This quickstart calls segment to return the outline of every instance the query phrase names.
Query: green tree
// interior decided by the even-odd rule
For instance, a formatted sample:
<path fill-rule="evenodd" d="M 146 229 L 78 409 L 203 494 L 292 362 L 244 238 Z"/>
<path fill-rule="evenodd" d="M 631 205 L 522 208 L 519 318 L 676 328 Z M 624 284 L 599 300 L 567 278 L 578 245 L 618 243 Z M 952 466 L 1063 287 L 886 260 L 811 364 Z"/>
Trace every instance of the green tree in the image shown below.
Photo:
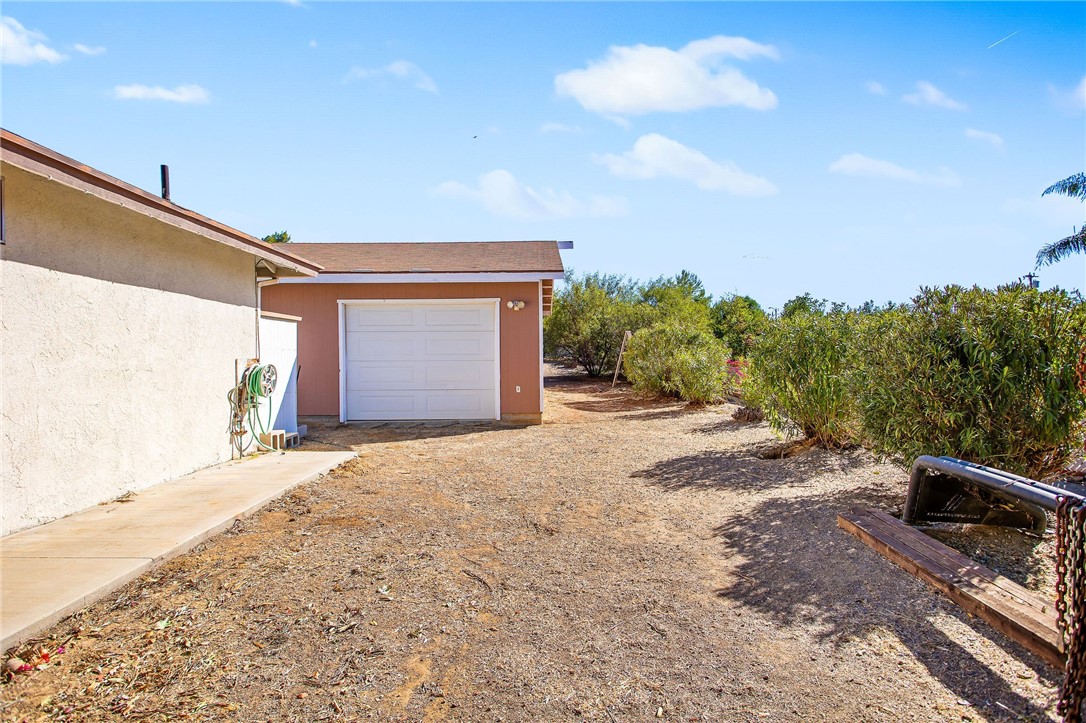
<path fill-rule="evenodd" d="M 806 313 L 821 315 L 825 313 L 827 301 L 824 299 L 816 299 L 808 292 L 787 301 L 782 309 L 781 318 L 788 318 L 797 314 Z"/>
<path fill-rule="evenodd" d="M 268 243 L 291 243 L 291 235 L 285 230 L 270 234 L 262 239 L 264 241 Z"/>
<path fill-rule="evenodd" d="M 651 323 L 652 310 L 640 301 L 636 285 L 622 276 L 594 273 L 579 278 L 570 271 L 563 286 L 555 293 L 552 314 L 544 321 L 544 348 L 547 355 L 561 357 L 582 368 L 591 376 L 599 376 L 614 369 L 624 332 L 637 330 Z"/>
<path fill-rule="evenodd" d="M 748 296 L 740 295 L 720 298 L 711 308 L 713 332 L 716 337 L 723 340 L 737 357 L 747 357 L 756 341 L 769 325 L 770 320 L 757 301 Z"/>
<path fill-rule="evenodd" d="M 690 330 L 709 333 L 712 327 L 710 306 L 712 297 L 707 294 L 700 279 L 694 273 L 684 270 L 672 278 L 660 277 L 643 284 L 640 289 L 640 299 L 651 311 L 654 324 L 674 324 Z"/>
<path fill-rule="evenodd" d="M 703 283 L 698 276 L 684 269 L 679 274 L 669 278 L 662 276 L 648 282 L 642 287 L 641 296 L 646 302 L 655 306 L 668 301 L 676 297 L 680 297 L 706 306 L 710 304 L 711 298 L 705 291 Z"/>
<path fill-rule="evenodd" d="M 1048 265 L 1059 261 L 1075 253 L 1086 253 L 1086 224 L 1069 236 L 1046 245 L 1039 250 L 1036 259 L 1036 266 Z M 1054 193 L 1078 199 L 1082 201 L 1086 200 L 1086 174 L 1078 173 L 1050 186 L 1043 192 L 1042 196 Z"/>

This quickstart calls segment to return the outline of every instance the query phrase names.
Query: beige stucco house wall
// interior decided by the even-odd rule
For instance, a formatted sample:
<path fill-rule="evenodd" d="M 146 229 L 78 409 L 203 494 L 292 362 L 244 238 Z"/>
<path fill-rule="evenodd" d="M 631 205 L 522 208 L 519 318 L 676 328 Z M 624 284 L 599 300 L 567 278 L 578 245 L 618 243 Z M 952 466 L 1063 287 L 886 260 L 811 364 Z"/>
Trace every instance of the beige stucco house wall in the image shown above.
<path fill-rule="evenodd" d="M 6 145 L 3 178 L 4 243 L 0 248 L 0 477 L 3 481 L 0 535 L 36 525 L 230 458 L 227 392 L 235 383 L 235 363 L 257 355 L 257 255 L 191 229 L 156 206 L 113 196 L 73 172 L 69 183 L 11 155 Z"/>

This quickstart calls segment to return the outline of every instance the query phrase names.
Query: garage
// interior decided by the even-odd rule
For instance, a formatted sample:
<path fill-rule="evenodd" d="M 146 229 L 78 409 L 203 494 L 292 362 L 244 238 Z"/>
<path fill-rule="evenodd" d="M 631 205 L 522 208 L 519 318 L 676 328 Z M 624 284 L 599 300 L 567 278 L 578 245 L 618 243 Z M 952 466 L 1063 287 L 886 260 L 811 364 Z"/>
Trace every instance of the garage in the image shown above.
<path fill-rule="evenodd" d="M 395 420 L 466 420 L 499 419 L 498 393 L 498 333 L 496 324 L 498 299 L 350 300 L 340 302 L 342 323 L 342 380 L 344 421 Z"/>
<path fill-rule="evenodd" d="M 261 309 L 304 318 L 298 329 L 298 415 L 303 423 L 456 420 L 497 420 L 507 424 L 540 424 L 543 412 L 543 319 L 550 311 L 555 282 L 565 275 L 560 250 L 573 248 L 568 241 L 493 241 L 425 243 L 290 243 L 290 252 L 321 267 L 317 276 L 303 280 L 283 277 L 261 285 Z"/>

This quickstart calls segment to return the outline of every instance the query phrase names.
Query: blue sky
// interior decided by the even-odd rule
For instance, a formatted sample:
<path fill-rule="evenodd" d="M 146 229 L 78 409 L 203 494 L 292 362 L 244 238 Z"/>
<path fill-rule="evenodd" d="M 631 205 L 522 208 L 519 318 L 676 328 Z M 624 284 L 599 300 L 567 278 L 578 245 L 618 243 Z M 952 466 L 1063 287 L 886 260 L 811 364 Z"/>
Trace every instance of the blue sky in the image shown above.
<path fill-rule="evenodd" d="M 22 3 L 3 3 L 2 126 L 138 186 L 158 192 L 158 164 L 170 164 L 173 201 L 257 236 L 284 229 L 298 242 L 572 239 L 566 265 L 645 279 L 689 269 L 716 295 L 744 292 L 771 308 L 802 292 L 851 303 L 909 299 L 921 285 L 1005 283 L 1031 271 L 1036 249 L 1084 224 L 1086 205 L 1041 193 L 1045 186 L 1086 168 L 1086 3 L 698 3 L 690 4 L 556 3 Z M 1042 287 L 1084 288 L 1086 259 L 1080 255 L 1041 270 Z"/>

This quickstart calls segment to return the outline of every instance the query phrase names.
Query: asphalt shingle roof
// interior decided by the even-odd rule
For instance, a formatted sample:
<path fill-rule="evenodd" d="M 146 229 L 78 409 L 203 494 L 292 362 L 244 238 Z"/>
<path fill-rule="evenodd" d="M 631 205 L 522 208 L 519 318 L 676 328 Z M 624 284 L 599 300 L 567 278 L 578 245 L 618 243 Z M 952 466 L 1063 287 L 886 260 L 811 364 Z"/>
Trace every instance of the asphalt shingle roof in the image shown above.
<path fill-rule="evenodd" d="M 502 241 L 494 242 L 401 243 L 290 243 L 289 248 L 291 253 L 323 266 L 323 273 L 475 273 L 498 272 L 564 272 L 557 241 Z"/>

